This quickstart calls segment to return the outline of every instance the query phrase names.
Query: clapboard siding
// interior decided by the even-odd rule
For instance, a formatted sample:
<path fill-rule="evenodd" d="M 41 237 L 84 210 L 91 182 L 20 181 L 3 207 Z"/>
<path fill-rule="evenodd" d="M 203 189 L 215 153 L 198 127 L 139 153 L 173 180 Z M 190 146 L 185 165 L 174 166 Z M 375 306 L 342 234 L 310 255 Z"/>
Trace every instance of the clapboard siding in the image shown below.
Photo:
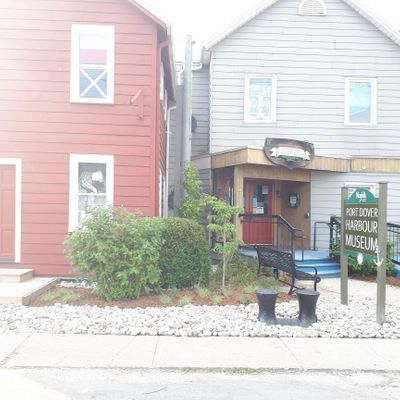
<path fill-rule="evenodd" d="M 317 154 L 330 156 L 341 155 L 388 157 L 400 157 L 400 115 L 398 101 L 400 90 L 400 47 L 341 0 L 325 0 L 329 15 L 322 17 L 298 16 L 299 0 L 281 0 L 218 43 L 212 50 L 210 67 L 211 85 L 211 102 L 210 145 L 212 153 L 242 146 L 262 146 L 266 137 L 285 137 L 308 141 L 315 144 Z M 369 77 L 377 79 L 378 91 L 377 126 L 364 128 L 344 126 L 345 77 Z M 245 74 L 256 74 L 275 75 L 277 79 L 277 123 L 244 123 L 244 90 Z M 379 144 L 374 140 L 379 135 Z"/>
<path fill-rule="evenodd" d="M 159 92 L 157 88 L 160 70 L 159 66 L 157 24 L 126 0 L 56 0 L 0 0 L 0 158 L 22 158 L 22 266 L 35 268 L 35 274 L 61 276 L 71 272 L 63 251 L 62 243 L 68 229 L 69 197 L 69 167 L 70 153 L 105 154 L 114 155 L 114 204 L 123 205 L 132 211 L 138 209 L 145 215 L 156 215 L 158 211 L 158 183 L 159 168 L 165 171 L 165 127 L 161 112 L 157 112 Z M 70 70 L 71 24 L 109 24 L 115 26 L 115 105 L 70 104 Z M 143 94 L 143 117 L 135 104 L 131 106 L 130 101 L 140 89 Z"/>
<path fill-rule="evenodd" d="M 212 189 L 211 185 L 212 179 L 212 173 L 211 169 L 202 169 L 200 170 L 199 171 L 199 178 L 203 185 L 202 189 L 204 190 L 202 191 L 208 194 L 212 194 Z"/>
<path fill-rule="evenodd" d="M 197 121 L 197 129 L 192 135 L 192 155 L 194 156 L 209 153 L 209 111 L 210 95 L 209 88 L 210 84 L 209 79 L 209 69 L 205 67 L 200 70 L 194 71 L 193 75 L 192 96 L 192 112 Z"/>
<path fill-rule="evenodd" d="M 322 221 L 329 222 L 331 216 L 339 216 L 341 212 L 341 187 L 351 183 L 370 184 L 382 182 L 388 182 L 388 222 L 396 223 L 400 223 L 400 176 L 397 174 L 376 174 L 354 173 L 342 174 L 323 172 L 312 172 L 311 179 L 311 192 L 312 228 L 315 221 Z M 318 227 L 318 238 L 317 245 L 319 249 L 328 248 L 329 244 L 329 232 L 327 227 Z"/>

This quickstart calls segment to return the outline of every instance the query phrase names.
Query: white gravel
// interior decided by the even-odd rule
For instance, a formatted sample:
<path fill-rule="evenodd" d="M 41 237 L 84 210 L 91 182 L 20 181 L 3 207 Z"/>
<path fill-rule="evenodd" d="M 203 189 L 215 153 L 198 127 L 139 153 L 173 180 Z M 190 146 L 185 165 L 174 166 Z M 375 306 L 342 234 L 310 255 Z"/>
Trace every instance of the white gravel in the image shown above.
<path fill-rule="evenodd" d="M 47 307 L 27 307 L 16 305 L 0 305 L 0 333 L 52 333 L 133 335 L 202 336 L 240 336 L 263 337 L 320 337 L 343 338 L 383 338 L 400 339 L 400 305 L 387 305 L 386 322 L 381 326 L 375 322 L 375 300 L 352 298 L 349 307 L 341 305 L 335 299 L 321 299 L 317 306 L 319 322 L 308 328 L 285 326 L 267 326 L 257 320 L 258 308 L 256 304 L 245 306 L 195 306 L 137 309 L 120 309 L 116 307 L 105 307 L 58 305 Z M 276 313 L 278 318 L 296 318 L 298 311 L 298 304 L 296 300 L 289 303 L 277 303 Z"/>

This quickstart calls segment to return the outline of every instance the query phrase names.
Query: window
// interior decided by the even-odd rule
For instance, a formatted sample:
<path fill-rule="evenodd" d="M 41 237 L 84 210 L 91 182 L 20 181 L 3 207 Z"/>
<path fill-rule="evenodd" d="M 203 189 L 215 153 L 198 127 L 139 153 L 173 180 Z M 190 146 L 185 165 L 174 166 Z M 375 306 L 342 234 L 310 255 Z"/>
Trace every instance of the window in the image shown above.
<path fill-rule="evenodd" d="M 85 219 L 87 211 L 90 207 L 113 205 L 113 200 L 114 174 L 113 169 L 114 162 L 113 156 L 107 155 L 95 155 L 71 154 L 70 159 L 70 197 L 69 220 L 69 231 L 73 230 Z"/>
<path fill-rule="evenodd" d="M 98 103 L 110 104 L 114 102 L 114 40 L 115 32 L 113 26 L 91 25 L 72 25 L 71 55 L 71 85 L 70 98 L 71 102 Z"/>
<path fill-rule="evenodd" d="M 359 188 L 361 188 L 369 190 L 374 196 L 378 196 L 378 188 L 379 188 L 378 184 L 374 183 L 355 183 L 351 182 L 353 183 L 345 183 L 345 187 L 349 188 L 348 189 L 348 197 L 349 197 Z"/>
<path fill-rule="evenodd" d="M 302 1 L 299 7 L 299 15 L 316 16 L 322 16 L 327 15 L 327 11 L 326 6 L 322 0 L 306 0 Z"/>
<path fill-rule="evenodd" d="M 245 80 L 245 93 L 244 120 L 247 122 L 275 122 L 276 118 L 276 78 L 258 75 L 246 75 Z"/>
<path fill-rule="evenodd" d="M 347 78 L 345 84 L 345 124 L 352 125 L 376 125 L 376 112 L 377 84 L 375 79 L 369 79 Z"/>

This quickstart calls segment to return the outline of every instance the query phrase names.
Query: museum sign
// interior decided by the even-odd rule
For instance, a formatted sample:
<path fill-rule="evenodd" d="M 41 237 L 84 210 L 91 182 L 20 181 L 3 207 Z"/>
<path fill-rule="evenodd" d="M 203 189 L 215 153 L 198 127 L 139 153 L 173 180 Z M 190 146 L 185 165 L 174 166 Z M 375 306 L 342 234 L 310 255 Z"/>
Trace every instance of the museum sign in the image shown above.
<path fill-rule="evenodd" d="M 369 190 L 360 188 L 353 193 L 349 199 L 345 201 L 344 208 L 344 221 L 343 225 L 344 233 L 344 248 L 347 255 L 357 256 L 362 253 L 366 259 L 376 259 L 378 251 L 378 220 L 379 214 L 378 199 Z"/>

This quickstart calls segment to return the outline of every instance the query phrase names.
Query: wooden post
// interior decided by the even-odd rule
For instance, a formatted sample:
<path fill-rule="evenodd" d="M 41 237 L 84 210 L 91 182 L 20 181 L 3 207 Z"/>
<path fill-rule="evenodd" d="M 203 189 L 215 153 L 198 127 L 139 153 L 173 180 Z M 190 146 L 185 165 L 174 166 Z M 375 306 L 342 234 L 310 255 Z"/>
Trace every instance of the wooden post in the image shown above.
<path fill-rule="evenodd" d="M 386 273 L 387 251 L 387 183 L 379 183 L 379 203 L 378 226 L 378 242 L 379 250 L 377 256 L 377 322 L 382 325 L 385 320 L 386 292 Z"/>
<path fill-rule="evenodd" d="M 341 278 L 341 304 L 348 305 L 348 256 L 344 253 L 345 241 L 345 209 L 344 204 L 348 197 L 348 188 L 342 186 L 341 193 L 341 231 L 340 252 L 340 256 Z"/>

